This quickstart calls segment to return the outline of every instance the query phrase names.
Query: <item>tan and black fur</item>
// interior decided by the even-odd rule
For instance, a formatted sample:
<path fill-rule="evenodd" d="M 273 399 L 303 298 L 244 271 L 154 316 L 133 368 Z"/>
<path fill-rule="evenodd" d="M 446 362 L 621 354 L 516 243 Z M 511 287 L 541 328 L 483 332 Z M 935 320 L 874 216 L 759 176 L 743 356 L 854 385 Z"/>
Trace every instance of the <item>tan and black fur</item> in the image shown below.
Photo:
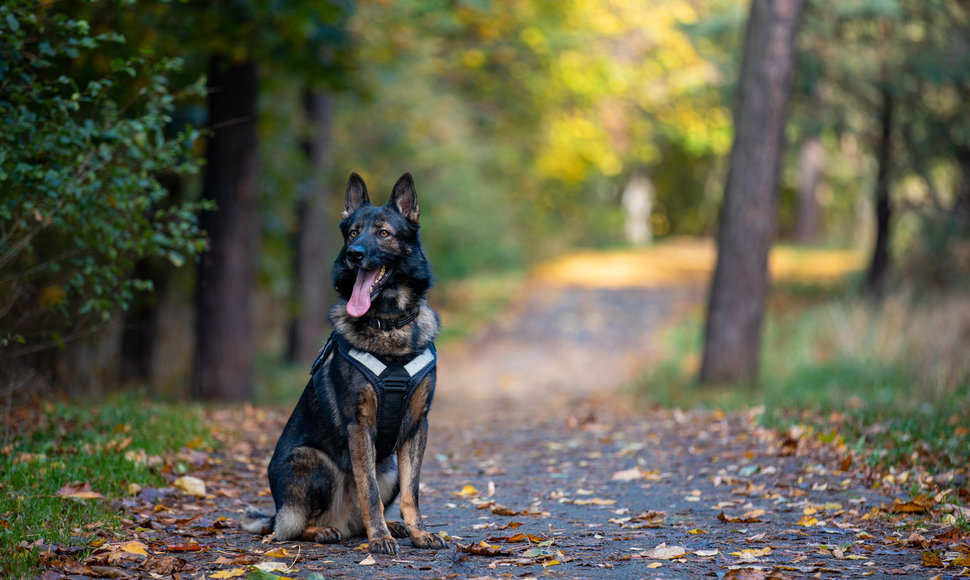
<path fill-rule="evenodd" d="M 395 537 L 409 537 L 414 546 L 422 548 L 446 548 L 445 540 L 424 530 L 418 500 L 420 470 L 427 439 L 427 418 L 435 388 L 435 369 L 426 374 L 407 400 L 393 452 L 379 458 L 375 446 L 379 395 L 373 383 L 343 357 L 332 353 L 323 362 L 302 395 L 280 437 L 268 469 L 270 486 L 277 512 L 271 517 L 249 509 L 242 527 L 255 533 L 272 531 L 276 540 L 297 540 L 330 543 L 366 533 L 370 552 L 393 554 L 397 552 Z M 425 300 L 434 279 L 418 237 L 419 210 L 412 177 L 407 173 L 398 180 L 386 206 L 371 206 L 364 181 L 356 174 L 350 174 L 340 228 L 345 242 L 333 266 L 334 283 L 340 297 L 329 316 L 335 335 L 354 348 L 373 354 L 384 361 L 407 361 L 428 347 L 439 333 L 439 318 Z M 400 493 L 401 522 L 386 522 L 385 510 Z M 365 297 L 361 280 L 368 283 Z"/>

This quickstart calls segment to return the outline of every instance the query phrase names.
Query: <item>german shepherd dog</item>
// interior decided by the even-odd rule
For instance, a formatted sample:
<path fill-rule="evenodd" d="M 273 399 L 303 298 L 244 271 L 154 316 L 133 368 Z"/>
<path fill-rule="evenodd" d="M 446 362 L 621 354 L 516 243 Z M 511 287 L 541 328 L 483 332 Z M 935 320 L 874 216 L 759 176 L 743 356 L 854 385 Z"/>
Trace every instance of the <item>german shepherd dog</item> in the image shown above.
<path fill-rule="evenodd" d="M 277 511 L 273 517 L 249 508 L 243 522 L 243 529 L 256 533 L 272 532 L 276 541 L 296 540 L 331 543 L 366 532 L 370 553 L 397 554 L 396 538 L 409 537 L 414 547 L 439 549 L 448 547 L 442 538 L 424 530 L 418 501 L 420 470 L 427 440 L 428 415 L 435 387 L 434 344 L 440 326 L 438 316 L 425 301 L 434 279 L 419 239 L 419 209 L 412 175 L 404 174 L 396 183 L 385 206 L 371 206 L 364 180 L 354 172 L 348 180 L 340 230 L 345 241 L 331 271 L 340 298 L 328 316 L 335 331 L 314 364 L 311 379 L 280 436 L 268 468 L 269 484 Z M 383 367 L 412 370 L 423 367 L 418 375 L 405 375 L 396 382 L 366 368 Z M 403 522 L 386 522 L 384 512 L 399 494 Z M 390 385 L 401 387 L 395 400 Z"/>

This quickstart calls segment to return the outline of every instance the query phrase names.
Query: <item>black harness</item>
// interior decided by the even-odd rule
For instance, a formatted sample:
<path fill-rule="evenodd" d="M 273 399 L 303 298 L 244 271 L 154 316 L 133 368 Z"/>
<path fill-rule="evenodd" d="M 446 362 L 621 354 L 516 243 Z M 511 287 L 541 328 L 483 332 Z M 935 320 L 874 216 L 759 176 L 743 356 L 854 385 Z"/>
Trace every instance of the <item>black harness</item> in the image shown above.
<path fill-rule="evenodd" d="M 377 432 L 375 442 L 376 459 L 380 461 L 390 455 L 396 447 L 404 414 L 411 396 L 422 380 L 436 365 L 436 351 L 433 343 L 412 359 L 405 362 L 387 362 L 370 353 L 351 347 L 347 341 L 333 333 L 328 339 L 313 363 L 310 371 L 318 400 L 326 400 L 320 390 L 323 380 L 318 374 L 324 362 L 333 354 L 341 356 L 361 372 L 374 386 L 378 399 Z"/>

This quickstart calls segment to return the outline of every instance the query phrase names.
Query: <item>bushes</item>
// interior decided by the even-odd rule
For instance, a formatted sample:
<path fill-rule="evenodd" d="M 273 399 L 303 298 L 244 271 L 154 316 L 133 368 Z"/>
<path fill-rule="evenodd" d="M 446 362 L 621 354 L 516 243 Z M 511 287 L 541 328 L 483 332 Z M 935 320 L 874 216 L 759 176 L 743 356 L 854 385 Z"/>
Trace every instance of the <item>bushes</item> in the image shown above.
<path fill-rule="evenodd" d="M 26 0 L 16 0 L 0 5 L 0 191 L 0 360 L 53 347 L 107 320 L 118 307 L 126 308 L 136 291 L 151 290 L 151 283 L 130 276 L 135 260 L 147 257 L 163 258 L 179 265 L 205 247 L 194 213 L 199 204 L 173 202 L 158 178 L 198 170 L 190 149 L 199 133 L 190 129 L 173 136 L 167 133 L 176 99 L 167 86 L 167 75 L 179 67 L 178 61 L 148 62 L 139 58 L 106 60 L 104 46 L 123 44 L 124 39 L 115 33 L 93 34 L 86 22 L 57 12 L 58 4 L 45 5 Z"/>

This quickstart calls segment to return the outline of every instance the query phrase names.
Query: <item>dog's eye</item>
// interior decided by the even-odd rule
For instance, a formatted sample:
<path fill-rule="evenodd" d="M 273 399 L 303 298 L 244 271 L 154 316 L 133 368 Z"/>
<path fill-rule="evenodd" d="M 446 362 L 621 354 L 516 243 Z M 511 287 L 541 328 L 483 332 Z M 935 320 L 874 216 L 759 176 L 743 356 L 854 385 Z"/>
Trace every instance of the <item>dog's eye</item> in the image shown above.
<path fill-rule="evenodd" d="M 358 231 L 356 230 L 351 230 L 349 234 L 350 239 L 353 239 L 357 237 L 358 233 Z"/>
<path fill-rule="evenodd" d="M 391 233 L 387 230 L 385 228 L 384 230 L 380 230 L 379 235 L 383 238 L 385 238 L 389 236 L 390 234 Z"/>

